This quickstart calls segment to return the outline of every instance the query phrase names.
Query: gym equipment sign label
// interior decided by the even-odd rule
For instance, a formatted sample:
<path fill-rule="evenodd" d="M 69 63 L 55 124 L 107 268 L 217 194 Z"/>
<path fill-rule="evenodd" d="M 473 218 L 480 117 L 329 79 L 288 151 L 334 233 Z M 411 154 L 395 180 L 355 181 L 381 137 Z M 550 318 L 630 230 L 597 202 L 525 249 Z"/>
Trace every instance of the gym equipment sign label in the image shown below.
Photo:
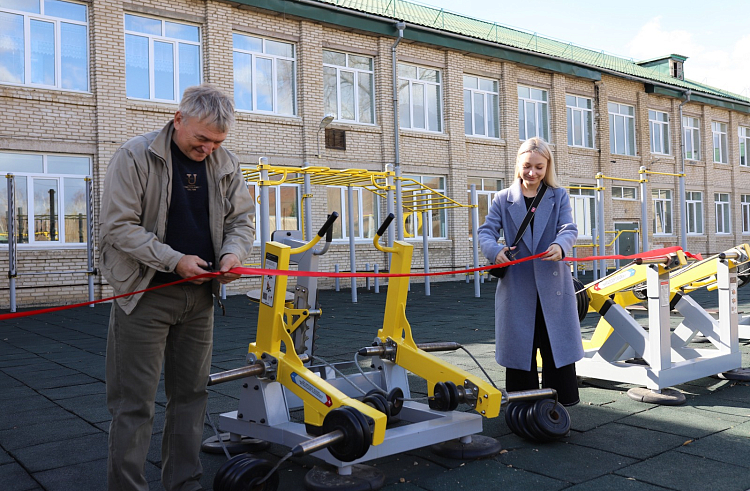
<path fill-rule="evenodd" d="M 322 391 L 315 387 L 297 373 L 293 371 L 290 376 L 292 382 L 299 386 L 299 387 L 307 392 L 326 406 L 331 408 L 332 402 L 330 397 Z"/>

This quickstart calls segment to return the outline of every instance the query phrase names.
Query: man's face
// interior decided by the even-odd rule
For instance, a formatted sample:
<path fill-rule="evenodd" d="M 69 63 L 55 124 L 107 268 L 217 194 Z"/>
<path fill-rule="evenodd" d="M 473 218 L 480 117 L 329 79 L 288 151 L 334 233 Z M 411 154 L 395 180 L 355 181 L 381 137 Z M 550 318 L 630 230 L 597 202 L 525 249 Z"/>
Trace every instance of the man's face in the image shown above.
<path fill-rule="evenodd" d="M 174 125 L 173 140 L 184 154 L 190 159 L 198 162 L 202 161 L 221 146 L 227 135 L 227 131 L 221 131 L 213 125 L 205 123 L 196 119 L 183 116 L 180 111 L 177 111 L 174 118 Z"/>

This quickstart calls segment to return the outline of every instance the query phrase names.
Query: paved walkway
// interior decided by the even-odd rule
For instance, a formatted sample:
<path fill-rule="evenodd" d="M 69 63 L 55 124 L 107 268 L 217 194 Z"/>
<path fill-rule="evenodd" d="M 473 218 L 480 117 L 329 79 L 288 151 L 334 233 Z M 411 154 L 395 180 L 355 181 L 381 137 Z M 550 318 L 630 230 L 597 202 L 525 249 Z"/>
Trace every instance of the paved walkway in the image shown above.
<path fill-rule="evenodd" d="M 498 438 L 505 451 L 493 458 L 477 461 L 458 461 L 441 458 L 424 449 L 378 460 L 372 463 L 386 475 L 386 489 L 435 491 L 463 489 L 544 490 L 750 490 L 750 384 L 704 378 L 676 387 L 687 396 L 687 403 L 679 407 L 664 407 L 634 402 L 626 396 L 628 385 L 589 379 L 581 381 L 581 404 L 570 409 L 572 428 L 570 437 L 552 444 L 530 444 L 511 433 L 502 417 L 485 421 L 483 434 Z M 110 417 L 105 405 L 104 356 L 109 305 L 99 305 L 0 323 L 0 489 L 7 491 L 46 490 L 99 490 L 105 487 L 107 434 Z M 417 341 L 458 341 L 469 349 L 498 384 L 504 380 L 504 371 L 494 363 L 493 282 L 482 286 L 482 298 L 473 298 L 473 285 L 462 283 L 432 284 L 432 295 L 427 298 L 421 285 L 414 285 L 406 311 Z M 331 361 L 351 360 L 355 350 L 370 343 L 382 321 L 386 295 L 360 291 L 358 304 L 352 304 L 350 291 L 319 293 L 323 313 L 317 354 Z M 239 296 L 227 299 L 227 316 L 216 316 L 214 372 L 239 367 L 254 336 L 257 307 Z M 165 400 L 162 389 L 157 396 L 157 415 L 146 470 L 152 489 L 159 489 L 161 431 Z M 303 489 L 303 476 L 318 460 L 313 458 L 287 461 L 280 467 L 280 491 Z M 215 421 L 220 413 L 237 409 L 238 381 L 210 388 L 209 409 Z M 223 455 L 202 454 L 205 471 L 202 485 L 210 490 L 215 473 L 225 459 Z M 467 356 L 458 353 L 442 355 L 463 368 L 481 374 Z M 275 461 L 288 450 L 274 445 L 261 456 Z M 750 313 L 750 288 L 740 291 L 740 309 Z M 715 307 L 714 294 L 702 293 L 696 297 L 704 306 Z M 750 342 L 742 341 L 743 366 L 750 366 Z M 590 313 L 584 324 L 584 336 L 589 336 L 597 316 Z M 412 385 L 415 396 L 424 395 L 427 387 L 415 380 Z M 206 424 L 205 437 L 214 434 Z"/>

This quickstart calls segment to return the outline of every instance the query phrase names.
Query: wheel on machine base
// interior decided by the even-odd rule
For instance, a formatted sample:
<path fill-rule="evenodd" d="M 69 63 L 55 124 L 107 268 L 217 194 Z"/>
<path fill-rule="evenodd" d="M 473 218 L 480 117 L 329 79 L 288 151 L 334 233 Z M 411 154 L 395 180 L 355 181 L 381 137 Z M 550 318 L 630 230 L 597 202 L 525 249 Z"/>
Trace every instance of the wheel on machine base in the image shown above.
<path fill-rule="evenodd" d="M 627 396 L 636 401 L 640 402 L 671 406 L 675 406 L 683 404 L 686 402 L 686 397 L 680 391 L 673 389 L 663 389 L 659 392 L 646 388 L 633 388 L 627 391 Z"/>
<path fill-rule="evenodd" d="M 220 433 L 221 442 L 215 436 L 205 439 L 200 447 L 202 452 L 214 454 L 223 454 L 222 441 L 230 455 L 235 455 L 245 453 L 258 453 L 267 449 L 270 445 L 270 443 L 262 440 L 243 436 L 238 440 L 232 442 L 230 433 Z"/>
<path fill-rule="evenodd" d="M 351 466 L 351 475 L 340 475 L 334 466 L 316 466 L 307 473 L 304 478 L 305 488 L 310 491 L 372 491 L 377 490 L 383 487 L 385 483 L 385 477 L 381 472 L 373 467 L 358 464 Z"/>
<path fill-rule="evenodd" d="M 214 477 L 213 488 L 214 491 L 274 491 L 278 490 L 279 480 L 277 472 L 272 473 L 263 483 L 257 483 L 261 480 L 273 469 L 273 465 L 266 460 L 256 458 L 249 454 L 240 454 L 225 462 L 219 469 Z"/>
<path fill-rule="evenodd" d="M 442 457 L 461 460 L 470 460 L 490 457 L 497 454 L 502 450 L 502 446 L 496 439 L 481 435 L 471 435 L 471 441 L 463 444 L 460 439 L 452 440 L 431 446 L 432 452 Z"/>

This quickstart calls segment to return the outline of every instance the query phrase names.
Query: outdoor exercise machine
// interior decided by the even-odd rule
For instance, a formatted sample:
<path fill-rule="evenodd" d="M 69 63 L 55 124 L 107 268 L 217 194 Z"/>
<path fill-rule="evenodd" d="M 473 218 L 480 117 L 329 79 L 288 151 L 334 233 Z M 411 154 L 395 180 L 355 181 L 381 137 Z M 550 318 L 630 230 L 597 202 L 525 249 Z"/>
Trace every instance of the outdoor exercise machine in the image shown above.
<path fill-rule="evenodd" d="M 482 431 L 482 417 L 497 417 L 502 406 L 511 402 L 549 400 L 524 405 L 524 417 L 514 419 L 527 438 L 552 440 L 564 436 L 570 428 L 569 414 L 556 401 L 556 393 L 553 389 L 507 393 L 478 377 L 437 358 L 432 352 L 462 349 L 456 342 L 416 343 L 405 315 L 409 276 L 390 277 L 383 322 L 373 343 L 356 351 L 354 357 L 355 373 L 343 374 L 344 365 L 312 365 L 319 357 L 310 354 L 310 344 L 295 342 L 294 335 L 311 313 L 286 304 L 288 276 L 265 275 L 262 279 L 256 339 L 249 347 L 245 367 L 211 375 L 208 385 L 242 379 L 238 410 L 221 414 L 219 427 L 231 434 L 253 437 L 291 447 L 290 453 L 275 466 L 264 460 L 239 455 L 227 461 L 215 475 L 214 490 L 233 491 L 255 486 L 259 489 L 276 489 L 278 478 L 275 471 L 285 458 L 312 454 L 334 467 L 335 472 L 317 466 L 304 478 L 309 489 L 325 489 L 332 482 L 352 475 L 369 483 L 370 489 L 378 489 L 383 483 L 383 475 L 374 469 L 360 464 L 378 458 L 432 445 L 444 457 L 477 458 L 500 452 L 500 445 L 496 440 L 476 434 Z M 293 261 L 302 259 L 329 230 L 337 216 L 334 212 L 311 241 L 296 248 L 297 242 L 286 238 L 285 243 L 270 240 L 265 247 L 264 265 L 266 269 L 288 270 Z M 378 250 L 391 254 L 391 273 L 409 275 L 411 268 L 413 245 L 395 240 L 393 246 L 382 246 L 379 240 L 395 217 L 391 213 L 375 234 L 373 242 Z M 427 404 L 411 399 L 408 373 L 426 380 L 428 389 Z M 373 368 L 366 372 L 359 366 L 358 357 L 369 357 Z M 454 411 L 460 403 L 468 404 L 473 412 Z M 298 409 L 303 409 L 303 420 L 292 417 Z"/>
<path fill-rule="evenodd" d="M 639 259 L 602 279 L 585 286 L 589 299 L 589 309 L 602 315 L 591 339 L 583 341 L 585 356 L 575 365 L 579 376 L 642 385 L 647 387 L 631 389 L 628 393 L 631 398 L 653 403 L 672 405 L 681 404 L 686 400 L 681 393 L 666 387 L 739 368 L 742 362 L 738 339 L 737 298 L 737 266 L 749 260 L 748 247 L 744 244 L 686 267 L 687 259 L 682 251 L 647 259 Z M 719 298 L 719 317 L 717 321 L 690 297 L 682 294 L 680 290 L 713 276 Z M 648 312 L 648 330 L 640 325 L 624 307 L 646 301 Z M 712 349 L 698 348 L 688 346 L 700 333 L 712 344 Z M 670 310 L 676 310 L 684 317 L 680 324 L 672 333 L 670 323 Z"/>

